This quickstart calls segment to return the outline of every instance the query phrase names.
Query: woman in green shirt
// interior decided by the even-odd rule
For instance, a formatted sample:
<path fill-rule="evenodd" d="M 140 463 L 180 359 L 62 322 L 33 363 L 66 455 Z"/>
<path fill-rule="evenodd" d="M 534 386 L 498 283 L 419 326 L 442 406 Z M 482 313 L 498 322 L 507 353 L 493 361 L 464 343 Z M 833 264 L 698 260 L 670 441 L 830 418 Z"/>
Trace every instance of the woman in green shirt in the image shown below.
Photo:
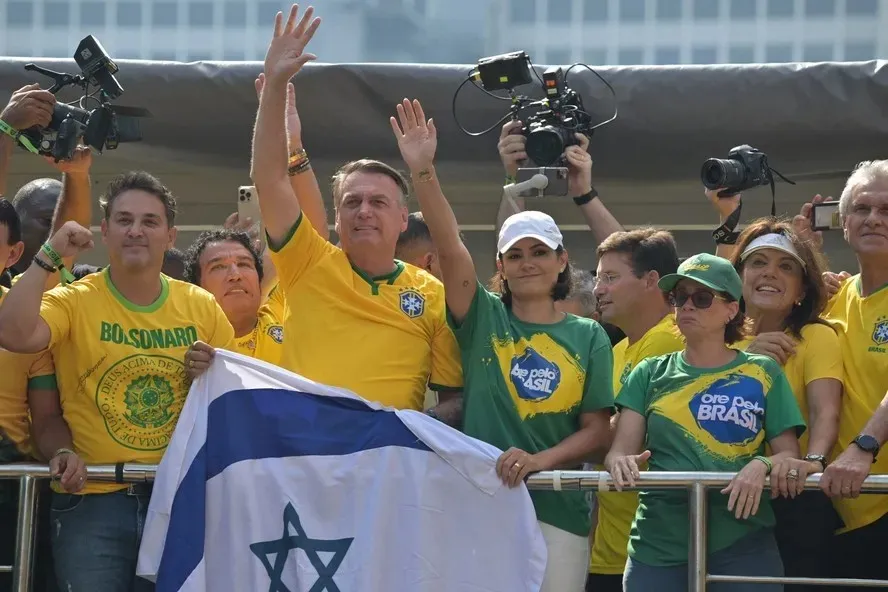
<path fill-rule="evenodd" d="M 774 517 L 768 499 L 762 500 L 762 491 L 772 466 L 790 468 L 782 459 L 799 457 L 798 437 L 806 427 L 790 387 L 779 365 L 769 358 L 740 351 L 728 347 L 742 338 L 744 315 L 739 311 L 743 285 L 735 269 L 726 259 L 704 253 L 683 261 L 676 274 L 664 276 L 659 283 L 675 307 L 677 324 L 687 343 L 683 351 L 644 360 L 632 371 L 615 402 L 621 411 L 614 443 L 604 463 L 618 486 L 633 484 L 639 475 L 638 466 L 647 460 L 651 471 L 738 472 L 727 488 L 709 493 L 708 571 L 721 575 L 781 576 L 784 572 L 773 534 Z M 684 491 L 647 491 L 639 493 L 639 508 L 630 534 L 629 557 L 624 575 L 624 591 L 685 592 L 688 588 L 688 496 Z M 783 589 L 782 585 L 713 584 L 710 589 L 722 592 L 771 592 Z M 788 490 L 787 474 L 771 474 L 771 486 L 779 491 Z M 764 457 L 766 443 L 771 447 L 772 456 Z"/>

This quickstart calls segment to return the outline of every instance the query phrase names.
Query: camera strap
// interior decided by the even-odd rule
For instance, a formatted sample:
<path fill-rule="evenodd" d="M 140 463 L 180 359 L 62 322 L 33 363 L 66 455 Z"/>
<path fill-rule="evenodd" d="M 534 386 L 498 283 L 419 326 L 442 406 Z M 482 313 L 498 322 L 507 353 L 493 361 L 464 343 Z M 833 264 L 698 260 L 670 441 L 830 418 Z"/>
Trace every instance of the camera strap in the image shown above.
<path fill-rule="evenodd" d="M 731 245 L 735 244 L 740 233 L 735 230 L 739 224 L 742 208 L 742 198 L 738 204 L 737 208 L 733 211 L 717 229 L 712 232 L 713 238 L 717 244 L 722 244 Z"/>
<path fill-rule="evenodd" d="M 36 154 L 39 152 L 27 136 L 23 136 L 21 132 L 17 130 L 1 119 L 0 120 L 0 132 L 11 137 L 14 141 L 18 143 L 30 152 Z"/>

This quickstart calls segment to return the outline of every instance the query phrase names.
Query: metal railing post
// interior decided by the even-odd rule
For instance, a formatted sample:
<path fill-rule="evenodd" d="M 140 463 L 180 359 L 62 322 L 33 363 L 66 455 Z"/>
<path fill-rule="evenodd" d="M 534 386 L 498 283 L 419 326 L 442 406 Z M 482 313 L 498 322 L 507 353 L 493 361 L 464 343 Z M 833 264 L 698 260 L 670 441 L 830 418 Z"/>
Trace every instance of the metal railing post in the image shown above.
<path fill-rule="evenodd" d="M 32 476 L 24 476 L 20 478 L 17 525 L 17 534 L 13 567 L 13 592 L 31 592 L 34 563 L 34 552 L 37 522 L 36 518 L 38 499 L 37 479 Z"/>
<path fill-rule="evenodd" d="M 689 493 L 689 511 L 690 527 L 689 545 L 688 578 L 689 592 L 705 592 L 707 583 L 707 488 L 702 482 L 696 482 L 691 485 Z"/>

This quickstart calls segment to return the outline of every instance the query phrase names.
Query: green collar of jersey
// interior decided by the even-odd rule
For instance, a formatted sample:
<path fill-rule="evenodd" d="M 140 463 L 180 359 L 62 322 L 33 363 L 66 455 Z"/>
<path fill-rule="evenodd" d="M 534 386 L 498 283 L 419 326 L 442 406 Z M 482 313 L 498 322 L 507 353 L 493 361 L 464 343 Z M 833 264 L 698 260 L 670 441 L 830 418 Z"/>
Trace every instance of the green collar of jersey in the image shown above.
<path fill-rule="evenodd" d="M 398 260 L 394 260 L 395 268 L 392 272 L 378 276 L 370 276 L 365 272 L 350 262 L 352 268 L 355 273 L 370 285 L 374 295 L 378 294 L 378 285 L 384 283 L 389 285 L 393 284 L 398 277 L 404 270 L 405 264 Z"/>
<path fill-rule="evenodd" d="M 161 288 L 161 292 L 159 296 L 154 302 L 149 305 L 145 306 L 138 305 L 130 301 L 123 296 L 114 285 L 110 276 L 110 266 L 107 266 L 102 272 L 108 287 L 115 298 L 126 308 L 131 311 L 141 313 L 149 313 L 157 311 L 165 302 L 169 293 L 169 285 L 166 278 L 162 273 L 160 276 Z"/>

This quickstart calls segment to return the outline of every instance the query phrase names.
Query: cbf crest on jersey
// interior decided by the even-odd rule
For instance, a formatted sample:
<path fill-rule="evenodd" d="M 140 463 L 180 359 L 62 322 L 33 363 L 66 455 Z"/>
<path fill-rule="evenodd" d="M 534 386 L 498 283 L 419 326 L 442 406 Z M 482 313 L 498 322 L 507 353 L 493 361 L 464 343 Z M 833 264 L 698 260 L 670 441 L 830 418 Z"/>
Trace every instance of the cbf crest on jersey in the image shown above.
<path fill-rule="evenodd" d="M 698 425 L 720 443 L 738 445 L 746 444 L 754 439 L 762 428 L 765 415 L 765 394 L 761 383 L 753 377 L 735 374 L 717 380 L 693 396 L 690 403 L 690 408 Z"/>
<path fill-rule="evenodd" d="M 418 318 L 424 313 L 425 299 L 423 295 L 412 289 L 408 289 L 400 293 L 399 300 L 401 311 L 411 318 Z"/>
<path fill-rule="evenodd" d="M 283 337 L 284 333 L 283 331 L 283 327 L 279 325 L 273 325 L 268 327 L 267 333 L 276 343 L 281 344 L 283 343 Z"/>
<path fill-rule="evenodd" d="M 877 320 L 874 326 L 872 336 L 872 340 L 878 345 L 883 345 L 888 344 L 888 317 L 884 317 Z"/>

